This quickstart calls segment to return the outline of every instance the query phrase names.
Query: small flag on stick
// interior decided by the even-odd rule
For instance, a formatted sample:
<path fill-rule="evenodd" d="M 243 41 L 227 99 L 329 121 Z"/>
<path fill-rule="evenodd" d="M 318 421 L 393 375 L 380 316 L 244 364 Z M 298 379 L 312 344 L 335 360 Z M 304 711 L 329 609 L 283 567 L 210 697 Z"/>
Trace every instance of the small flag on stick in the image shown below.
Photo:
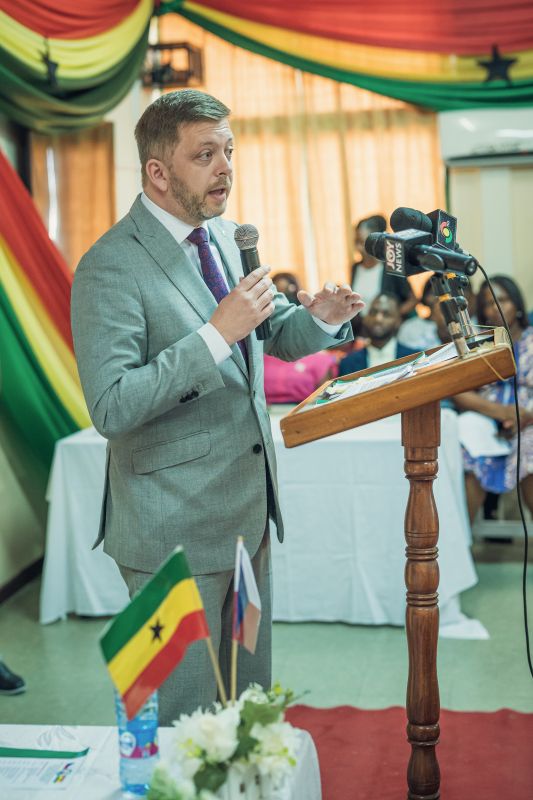
<path fill-rule="evenodd" d="M 232 646 L 231 697 L 234 702 L 236 698 L 237 647 L 239 643 L 251 653 L 255 653 L 257 638 L 261 615 L 261 602 L 249 554 L 244 546 L 242 536 L 237 540 L 234 588 Z"/>
<path fill-rule="evenodd" d="M 169 557 L 148 583 L 137 593 L 128 606 L 107 625 L 100 639 L 100 645 L 112 679 L 123 700 L 127 716 L 130 720 L 149 697 L 164 681 L 182 659 L 189 645 L 196 640 L 210 638 L 202 601 L 196 584 L 191 575 L 183 550 L 179 546 Z"/>

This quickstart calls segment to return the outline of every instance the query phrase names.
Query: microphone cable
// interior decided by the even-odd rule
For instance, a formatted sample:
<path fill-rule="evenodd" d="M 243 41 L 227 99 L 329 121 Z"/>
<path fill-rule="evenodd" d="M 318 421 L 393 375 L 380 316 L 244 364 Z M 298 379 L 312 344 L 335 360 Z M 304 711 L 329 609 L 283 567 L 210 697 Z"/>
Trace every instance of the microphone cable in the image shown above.
<path fill-rule="evenodd" d="M 527 584 L 528 553 L 529 549 L 527 526 L 524 515 L 520 486 L 521 433 L 520 416 L 518 397 L 518 393 L 517 374 L 513 375 L 514 399 L 515 411 L 517 426 L 516 492 L 519 510 L 524 536 L 524 552 L 522 580 L 523 613 L 527 660 L 530 673 L 533 679 L 533 666 L 531 654 L 528 621 Z M 497 308 L 510 341 L 511 347 L 513 347 L 513 340 L 508 325 L 496 296 L 489 278 L 483 267 L 478 263 L 478 267 L 484 276 L 493 299 Z"/>

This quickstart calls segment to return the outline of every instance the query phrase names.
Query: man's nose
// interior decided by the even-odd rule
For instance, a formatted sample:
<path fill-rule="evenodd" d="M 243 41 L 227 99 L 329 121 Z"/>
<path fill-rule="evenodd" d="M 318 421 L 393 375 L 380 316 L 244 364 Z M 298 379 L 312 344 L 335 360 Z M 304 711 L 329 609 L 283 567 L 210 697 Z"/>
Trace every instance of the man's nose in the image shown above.
<path fill-rule="evenodd" d="M 222 174 L 231 175 L 233 170 L 232 162 L 225 153 L 221 153 L 217 160 L 216 165 L 217 174 Z"/>

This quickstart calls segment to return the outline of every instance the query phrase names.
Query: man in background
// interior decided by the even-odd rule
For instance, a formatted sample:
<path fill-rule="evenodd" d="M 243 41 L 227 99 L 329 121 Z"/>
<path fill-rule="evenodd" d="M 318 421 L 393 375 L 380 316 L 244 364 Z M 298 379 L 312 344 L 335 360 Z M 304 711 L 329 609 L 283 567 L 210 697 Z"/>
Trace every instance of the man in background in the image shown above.
<path fill-rule="evenodd" d="M 232 156 L 234 147 L 227 106 L 209 95 L 190 89 L 165 94 L 148 107 L 135 127 L 144 187 L 127 216 L 103 236 L 83 258 L 76 272 L 72 293 L 72 327 L 79 372 L 89 411 L 96 429 L 109 440 L 102 516 L 98 540 L 115 560 L 132 595 L 146 583 L 177 544 L 183 546 L 204 603 L 213 643 L 227 687 L 230 671 L 233 574 L 236 538 L 241 534 L 251 557 L 263 609 L 255 657 L 239 648 L 238 692 L 254 680 L 268 688 L 271 681 L 271 629 L 269 517 L 275 520 L 280 540 L 284 536 L 277 495 L 274 449 L 263 389 L 263 343 L 258 341 L 253 330 L 268 317 L 273 335 L 265 342 L 264 351 L 288 360 L 337 344 L 350 335 L 348 322 L 364 305 L 349 286 L 327 285 L 315 295 L 300 290 L 298 307 L 272 291 L 267 267 L 260 267 L 245 277 L 234 238 L 235 224 L 222 219 L 233 178 Z M 161 725 L 216 700 L 216 684 L 204 641 L 191 644 L 183 661 L 159 690 Z"/>
<path fill-rule="evenodd" d="M 378 366 L 414 353 L 416 350 L 402 346 L 398 341 L 397 336 L 402 320 L 398 298 L 394 295 L 381 293 L 371 303 L 368 312 L 364 318 L 364 332 L 369 336 L 369 341 L 366 347 L 355 351 L 341 360 L 339 367 L 339 376 L 345 375 L 371 367 Z"/>

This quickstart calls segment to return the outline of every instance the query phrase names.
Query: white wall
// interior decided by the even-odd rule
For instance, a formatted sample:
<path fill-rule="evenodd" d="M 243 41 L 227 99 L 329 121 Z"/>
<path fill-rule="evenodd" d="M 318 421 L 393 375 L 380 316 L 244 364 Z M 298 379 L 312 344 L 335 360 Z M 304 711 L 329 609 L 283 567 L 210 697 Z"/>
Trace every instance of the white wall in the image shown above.
<path fill-rule="evenodd" d="M 528 309 L 533 309 L 533 251 L 530 244 L 533 227 L 533 164 L 522 164 L 518 155 L 516 164 L 474 167 L 452 167 L 449 172 L 450 211 L 458 218 L 458 240 L 463 247 L 475 255 L 489 275 L 506 274 L 514 278 L 524 292 Z M 478 271 L 475 277 L 475 285 L 479 284 L 483 277 Z"/>

